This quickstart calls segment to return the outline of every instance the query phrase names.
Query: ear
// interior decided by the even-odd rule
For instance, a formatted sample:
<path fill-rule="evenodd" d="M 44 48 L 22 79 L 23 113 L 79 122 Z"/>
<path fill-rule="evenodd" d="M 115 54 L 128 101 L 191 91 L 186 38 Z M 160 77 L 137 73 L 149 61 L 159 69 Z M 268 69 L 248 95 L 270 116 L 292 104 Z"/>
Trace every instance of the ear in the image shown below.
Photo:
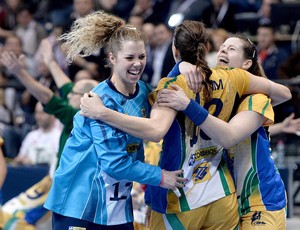
<path fill-rule="evenodd" d="M 242 65 L 242 69 L 248 70 L 252 65 L 253 63 L 251 59 L 248 59 L 244 61 Z"/>
<path fill-rule="evenodd" d="M 109 59 L 110 63 L 114 65 L 115 63 L 115 59 L 114 55 L 110 52 L 108 56 L 109 56 Z"/>

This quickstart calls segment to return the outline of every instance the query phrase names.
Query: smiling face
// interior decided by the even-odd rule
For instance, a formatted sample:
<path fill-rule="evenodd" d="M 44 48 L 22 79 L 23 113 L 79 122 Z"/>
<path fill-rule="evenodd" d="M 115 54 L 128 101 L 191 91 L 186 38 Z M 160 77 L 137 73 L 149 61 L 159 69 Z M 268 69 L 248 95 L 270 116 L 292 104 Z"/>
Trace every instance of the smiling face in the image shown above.
<path fill-rule="evenodd" d="M 145 45 L 143 41 L 127 41 L 123 42 L 120 50 L 115 54 L 109 53 L 109 57 L 110 61 L 113 66 L 113 70 L 112 81 L 115 85 L 118 90 L 124 94 L 129 93 L 134 89 L 136 84 L 140 79 L 146 64 L 146 56 Z"/>
<path fill-rule="evenodd" d="M 234 38 L 228 38 L 221 46 L 217 55 L 217 65 L 222 66 L 228 66 L 230 67 L 247 69 L 251 66 L 252 61 L 250 59 L 246 59 L 244 58 L 244 54 L 243 43 L 241 39 L 233 37 Z"/>

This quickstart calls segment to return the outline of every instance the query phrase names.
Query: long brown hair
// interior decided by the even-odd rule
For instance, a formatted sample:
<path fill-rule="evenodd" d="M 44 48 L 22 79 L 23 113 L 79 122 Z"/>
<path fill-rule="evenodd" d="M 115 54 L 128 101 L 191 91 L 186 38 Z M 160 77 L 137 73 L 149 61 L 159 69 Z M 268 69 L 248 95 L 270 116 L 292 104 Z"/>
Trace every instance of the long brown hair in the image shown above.
<path fill-rule="evenodd" d="M 181 60 L 188 62 L 197 66 L 205 77 L 203 83 L 203 91 L 204 101 L 210 100 L 212 96 L 212 90 L 210 84 L 209 77 L 211 76 L 212 72 L 207 63 L 206 58 L 207 47 L 209 43 L 209 37 L 205 25 L 201 22 L 197 21 L 185 20 L 181 24 L 177 26 L 174 32 L 173 44 L 180 54 Z"/>

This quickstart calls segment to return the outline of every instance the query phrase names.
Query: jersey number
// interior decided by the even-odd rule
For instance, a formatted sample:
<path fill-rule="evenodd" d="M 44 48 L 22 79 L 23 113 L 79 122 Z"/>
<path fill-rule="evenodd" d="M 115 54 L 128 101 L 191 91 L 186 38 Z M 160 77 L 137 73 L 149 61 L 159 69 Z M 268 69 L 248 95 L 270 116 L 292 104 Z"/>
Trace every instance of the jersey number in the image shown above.
<path fill-rule="evenodd" d="M 114 201 L 118 201 L 120 200 L 127 199 L 127 196 L 123 196 L 125 195 L 119 197 L 118 194 L 119 196 L 119 190 L 120 182 L 118 182 L 112 185 L 115 187 L 114 192 L 114 196 L 109 198 L 111 199 L 109 200 Z M 126 182 L 125 185 L 125 187 L 127 187 L 131 186 L 132 183 L 130 182 Z"/>

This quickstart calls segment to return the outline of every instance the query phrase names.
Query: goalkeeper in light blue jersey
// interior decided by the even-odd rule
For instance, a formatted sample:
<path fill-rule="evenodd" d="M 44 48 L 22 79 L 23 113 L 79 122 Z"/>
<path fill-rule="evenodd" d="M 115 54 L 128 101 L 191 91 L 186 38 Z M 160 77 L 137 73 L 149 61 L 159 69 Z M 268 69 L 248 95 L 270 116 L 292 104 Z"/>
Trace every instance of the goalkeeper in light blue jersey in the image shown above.
<path fill-rule="evenodd" d="M 183 186 L 184 178 L 180 177 L 182 170 L 170 172 L 164 171 L 159 167 L 143 163 L 144 158 L 143 151 L 143 140 L 132 136 L 101 121 L 86 118 L 77 113 L 74 117 L 73 123 L 74 127 L 65 145 L 58 168 L 54 176 L 53 183 L 44 207 L 53 211 L 53 230 L 86 229 L 133 229 L 133 216 L 131 195 L 132 181 L 170 189 Z M 75 21 L 71 31 L 61 37 L 69 47 L 68 56 L 71 60 L 78 54 L 88 55 L 97 49 L 105 47 L 113 71 L 111 76 L 94 88 L 93 92 L 100 96 L 106 106 L 121 113 L 139 117 L 148 117 L 150 110 L 150 106 L 148 102 L 148 95 L 151 90 L 140 78 L 146 63 L 145 38 L 142 33 L 130 25 L 125 24 L 124 20 L 112 15 L 101 12 L 97 12 Z"/>

